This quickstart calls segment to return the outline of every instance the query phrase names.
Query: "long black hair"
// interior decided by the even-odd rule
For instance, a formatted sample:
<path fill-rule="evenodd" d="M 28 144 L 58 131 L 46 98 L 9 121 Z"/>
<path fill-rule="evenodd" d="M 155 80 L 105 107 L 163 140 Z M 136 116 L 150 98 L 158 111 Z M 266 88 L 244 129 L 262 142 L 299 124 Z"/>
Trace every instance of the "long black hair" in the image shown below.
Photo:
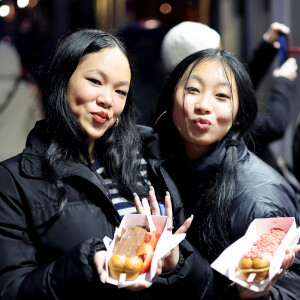
<path fill-rule="evenodd" d="M 227 134 L 227 138 L 239 141 L 242 137 L 246 137 L 256 117 L 257 111 L 257 102 L 254 90 L 249 76 L 246 70 L 240 61 L 232 54 L 225 50 L 208 49 L 194 53 L 179 63 L 170 74 L 166 82 L 159 101 L 159 105 L 157 115 L 159 118 L 155 127 L 161 137 L 161 149 L 164 154 L 174 153 L 174 149 L 178 149 L 182 158 L 183 153 L 183 149 L 180 135 L 175 127 L 172 116 L 174 95 L 178 83 L 188 68 L 192 66 L 188 76 L 190 76 L 194 68 L 200 63 L 205 60 L 211 60 L 219 62 L 223 69 L 230 84 L 228 68 L 233 75 L 237 85 L 239 106 L 236 118 L 238 125 L 233 125 Z M 195 223 L 197 227 L 198 245 L 203 255 L 212 261 L 226 247 L 230 244 L 230 226 L 228 216 L 230 205 L 234 197 L 237 179 L 237 147 L 228 147 L 222 162 L 215 175 L 205 182 L 199 182 L 201 194 L 201 209 L 195 212 Z M 185 195 L 182 195 L 184 201 L 189 201 L 189 199 L 185 199 Z"/>
<path fill-rule="evenodd" d="M 83 56 L 111 47 L 118 47 L 127 56 L 124 46 L 115 36 L 100 30 L 90 29 L 80 29 L 74 32 L 66 34 L 58 43 L 52 55 L 38 73 L 37 82 L 41 92 L 45 116 L 45 120 L 42 130 L 47 137 L 48 147 L 45 157 L 45 173 L 48 180 L 56 186 L 60 201 L 60 212 L 67 200 L 65 188 L 61 180 L 65 171 L 59 162 L 67 158 L 83 163 L 92 170 L 92 166 L 88 151 L 87 135 L 80 123 L 68 107 L 66 98 L 69 79 L 74 72 Z M 132 199 L 132 193 L 136 192 L 142 195 L 146 194 L 146 187 L 137 183 L 141 181 L 140 168 L 140 160 L 138 156 L 141 146 L 141 141 L 138 135 L 135 124 L 136 119 L 131 84 L 124 109 L 119 118 L 119 126 L 110 128 L 101 138 L 95 141 L 95 155 L 101 159 L 108 174 L 122 195 Z"/>

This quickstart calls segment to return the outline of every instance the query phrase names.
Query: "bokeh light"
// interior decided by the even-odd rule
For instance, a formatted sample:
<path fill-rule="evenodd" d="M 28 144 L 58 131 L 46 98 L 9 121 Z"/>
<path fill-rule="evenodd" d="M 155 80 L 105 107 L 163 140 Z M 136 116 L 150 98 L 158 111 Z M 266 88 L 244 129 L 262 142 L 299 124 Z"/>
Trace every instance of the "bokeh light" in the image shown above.
<path fill-rule="evenodd" d="M 10 11 L 10 7 L 7 5 L 4 5 L 0 6 L 0 17 L 5 17 L 9 15 Z"/>
<path fill-rule="evenodd" d="M 167 3 L 163 3 L 160 7 L 159 9 L 162 14 L 169 14 L 172 10 L 172 9 L 171 5 Z"/>
<path fill-rule="evenodd" d="M 30 0 L 28 6 L 29 7 L 34 7 L 38 4 L 38 0 Z"/>
<path fill-rule="evenodd" d="M 24 8 L 28 6 L 29 2 L 29 0 L 18 0 L 17 3 L 18 7 L 20 8 Z"/>

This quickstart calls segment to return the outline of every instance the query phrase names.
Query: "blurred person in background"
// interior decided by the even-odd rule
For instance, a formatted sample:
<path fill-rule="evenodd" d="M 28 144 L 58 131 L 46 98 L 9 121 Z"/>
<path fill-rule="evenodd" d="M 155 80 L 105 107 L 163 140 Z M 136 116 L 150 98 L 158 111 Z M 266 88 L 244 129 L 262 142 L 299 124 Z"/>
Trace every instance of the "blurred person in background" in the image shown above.
<path fill-rule="evenodd" d="M 299 113 L 296 124 L 295 131 L 292 144 L 292 150 L 293 166 L 293 170 L 295 175 L 299 182 L 300 182 L 300 115 Z"/>
<path fill-rule="evenodd" d="M 284 135 L 291 121 L 291 116 L 296 106 L 295 87 L 295 80 L 297 76 L 298 65 L 296 59 L 292 57 L 282 60 L 282 52 L 281 47 L 285 47 L 285 45 L 280 45 L 278 37 L 283 36 L 288 40 L 290 33 L 290 29 L 285 25 L 274 21 L 263 35 L 262 39 L 258 46 L 255 50 L 251 61 L 248 66 L 248 70 L 255 89 L 257 90 L 275 58 L 277 57 L 281 65 L 273 70 L 270 87 L 270 94 L 269 103 L 267 103 L 264 112 L 259 113 L 252 129 L 252 136 L 253 140 L 248 143 L 249 149 L 254 152 L 266 162 L 278 171 L 285 176 L 295 189 L 300 193 L 300 186 L 298 181 L 290 170 L 293 170 L 293 166 L 288 166 L 281 156 L 276 155 L 269 145 L 274 141 L 281 139 Z"/>
<path fill-rule="evenodd" d="M 160 53 L 161 42 L 162 42 L 164 35 L 164 30 L 160 21 L 156 19 L 143 18 L 132 23 L 120 31 L 118 35 L 124 42 L 128 50 L 128 54 L 132 63 L 133 71 L 133 86 L 135 93 L 134 102 L 140 113 L 139 113 L 137 122 L 141 125 L 153 126 L 154 122 L 154 116 L 160 91 L 163 87 L 164 77 Z"/>
<path fill-rule="evenodd" d="M 295 82 L 298 66 L 295 58 L 290 58 L 279 67 L 273 70 L 269 100 L 265 111 L 259 111 L 256 119 L 251 130 L 250 140 L 246 142 L 250 151 L 254 152 L 262 159 L 282 174 L 289 182 L 297 192 L 300 192 L 300 184 L 291 171 L 292 167 L 288 168 L 287 165 L 281 157 L 276 157 L 269 144 L 283 137 L 291 121 L 290 115 L 295 106 L 294 104 L 296 100 L 294 94 Z M 218 32 L 208 26 L 198 22 L 185 21 L 172 28 L 165 36 L 162 42 L 161 55 L 164 66 L 167 72 L 171 71 L 182 59 L 197 51 L 209 48 L 222 48 L 221 38 Z M 267 73 L 278 52 L 279 47 L 278 38 L 280 34 L 290 35 L 290 29 L 285 25 L 274 21 L 263 35 L 261 41 L 255 50 L 252 59 L 247 67 L 251 79 L 253 83 L 254 88 L 257 89 L 263 78 Z"/>
<path fill-rule="evenodd" d="M 41 113 L 36 94 L 34 90 L 34 85 L 22 77 L 22 67 L 20 57 L 15 47 L 7 41 L 5 40 L 0 42 L 0 138 L 1 142 L 0 151 L 0 161 L 1 161 L 19 153 L 24 149 L 27 136 L 37 120 L 41 118 Z"/>

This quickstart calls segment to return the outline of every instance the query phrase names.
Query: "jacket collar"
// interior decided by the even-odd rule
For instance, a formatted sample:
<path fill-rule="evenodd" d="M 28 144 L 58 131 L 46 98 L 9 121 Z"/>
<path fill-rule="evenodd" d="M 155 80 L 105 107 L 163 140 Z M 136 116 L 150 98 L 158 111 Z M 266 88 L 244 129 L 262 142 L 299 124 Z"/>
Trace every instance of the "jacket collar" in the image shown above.
<path fill-rule="evenodd" d="M 227 138 L 224 138 L 217 144 L 216 148 L 203 156 L 192 162 L 184 161 L 179 161 L 179 163 L 173 164 L 173 170 L 180 181 L 185 183 L 185 184 L 194 186 L 195 184 L 214 176 L 218 170 L 224 158 L 226 152 L 225 145 Z M 240 144 L 237 148 L 238 156 L 238 161 L 242 160 L 246 156 L 247 148 L 243 139 L 241 139 Z"/>

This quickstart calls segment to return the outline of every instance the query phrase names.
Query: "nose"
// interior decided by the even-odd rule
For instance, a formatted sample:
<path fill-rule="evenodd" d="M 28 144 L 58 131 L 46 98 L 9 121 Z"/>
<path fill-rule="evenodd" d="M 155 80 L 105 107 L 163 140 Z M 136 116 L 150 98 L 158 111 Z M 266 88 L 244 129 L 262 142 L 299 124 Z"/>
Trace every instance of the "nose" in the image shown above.
<path fill-rule="evenodd" d="M 96 99 L 96 103 L 101 106 L 107 108 L 112 106 L 112 96 L 111 92 L 109 88 L 105 88 L 107 89 L 102 89 L 101 92 Z"/>
<path fill-rule="evenodd" d="M 195 104 L 195 108 L 196 112 L 203 114 L 207 114 L 211 112 L 212 108 L 211 107 L 211 101 L 210 96 L 206 94 L 207 95 L 200 95 Z"/>

